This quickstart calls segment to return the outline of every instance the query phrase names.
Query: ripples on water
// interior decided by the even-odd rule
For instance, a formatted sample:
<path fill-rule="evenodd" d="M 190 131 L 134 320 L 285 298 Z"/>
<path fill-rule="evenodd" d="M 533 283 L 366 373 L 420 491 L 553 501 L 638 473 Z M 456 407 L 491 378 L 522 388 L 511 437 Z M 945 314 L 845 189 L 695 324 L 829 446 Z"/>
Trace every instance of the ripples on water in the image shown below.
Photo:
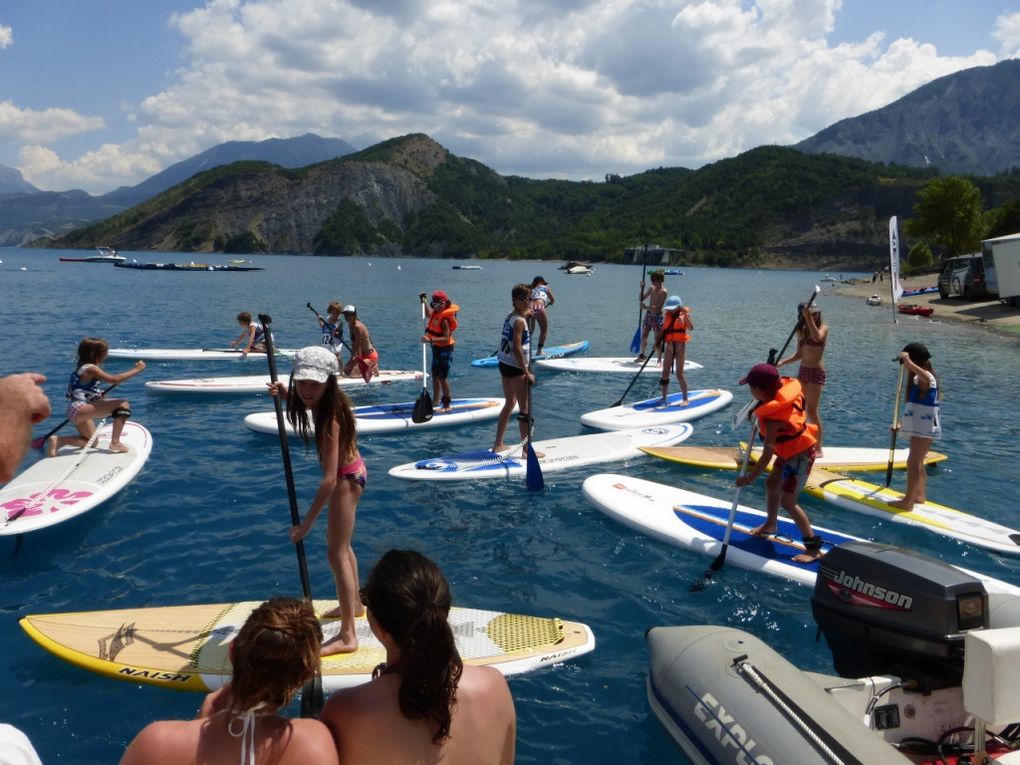
<path fill-rule="evenodd" d="M 806 589 L 727 566 L 704 592 L 689 592 L 710 561 L 639 535 L 601 516 L 580 498 L 580 482 L 591 472 L 625 472 L 720 497 L 732 497 L 732 474 L 688 471 L 651 458 L 547 476 L 546 491 L 530 495 L 520 483 L 412 484 L 389 478 L 386 469 L 407 460 L 490 445 L 494 424 L 361 440 L 371 479 L 359 509 L 355 545 L 363 574 L 388 547 L 420 548 L 443 566 L 459 604 L 568 618 L 590 624 L 599 642 L 595 653 L 573 663 L 512 679 L 519 720 L 519 763 L 678 763 L 682 758 L 646 707 L 644 631 L 655 624 L 721 623 L 746 629 L 771 643 L 801 667 L 828 671 L 828 651 L 815 641 Z M 12 559 L 9 539 L 0 552 L 0 612 L 4 616 L 0 718 L 26 730 L 46 762 L 115 763 L 128 740 L 151 719 L 192 716 L 198 697 L 105 679 L 63 663 L 35 646 L 15 624 L 26 613 L 258 599 L 300 593 L 278 442 L 244 429 L 243 415 L 272 408 L 268 398 L 163 398 L 144 394 L 143 380 L 263 372 L 253 364 L 155 364 L 123 386 L 136 418 L 154 434 L 153 454 L 140 477 L 114 500 L 75 521 L 27 536 L 21 555 Z M 305 303 L 354 302 L 370 329 L 387 369 L 420 366 L 418 292 L 444 288 L 462 308 L 453 377 L 454 395 L 498 395 L 498 372 L 467 365 L 494 347 L 513 283 L 543 273 L 554 292 L 550 344 L 588 338 L 592 355 L 626 355 L 637 321 L 637 268 L 599 265 L 593 277 L 567 277 L 548 263 L 484 263 L 482 271 L 452 271 L 449 261 L 256 257 L 267 271 L 243 274 L 125 272 L 101 265 L 60 264 L 54 251 L 3 250 L 0 280 L 6 320 L 0 346 L 5 371 L 43 370 L 60 420 L 63 389 L 80 336 L 98 334 L 117 346 L 221 346 L 237 335 L 234 315 L 241 310 L 271 313 L 279 346 L 317 343 L 317 329 Z M 1009 525 L 1016 522 L 1015 407 L 1020 397 L 1019 345 L 974 328 L 904 318 L 894 325 L 889 308 L 870 308 L 860 299 L 829 296 L 827 284 L 819 302 L 833 331 L 826 358 L 830 381 L 822 401 L 829 444 L 887 447 L 897 369 L 890 360 L 907 341 L 928 343 L 945 390 L 945 439 L 936 447 L 952 456 L 929 480 L 931 498 Z M 736 392 L 736 379 L 784 341 L 820 273 L 686 269 L 685 277 L 667 277 L 667 288 L 691 306 L 696 325 L 688 356 L 706 367 L 688 375 L 692 387 L 728 387 Z M 902 526 L 803 500 L 815 523 L 910 547 L 1020 583 L 1020 563 Z M 579 414 L 615 402 L 629 378 L 546 373 L 535 390 L 536 439 L 580 434 Z M 313 590 L 319 598 L 333 595 L 321 521 L 307 542 Z M 305 511 L 320 475 L 314 456 L 297 446 L 291 449 L 301 510 Z M 734 444 L 729 409 L 695 423 L 694 444 Z M 414 399 L 419 389 L 412 383 L 355 393 L 355 403 Z M 633 386 L 628 401 L 656 394 L 654 375 Z M 762 482 L 742 494 L 747 505 L 763 506 Z"/>

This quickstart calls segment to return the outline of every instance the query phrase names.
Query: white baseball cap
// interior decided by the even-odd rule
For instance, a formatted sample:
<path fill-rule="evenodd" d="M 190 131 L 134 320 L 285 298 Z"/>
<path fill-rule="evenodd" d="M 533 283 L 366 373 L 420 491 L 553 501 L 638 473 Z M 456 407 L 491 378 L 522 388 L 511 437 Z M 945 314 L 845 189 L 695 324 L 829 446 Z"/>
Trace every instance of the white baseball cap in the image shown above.
<path fill-rule="evenodd" d="M 299 349 L 294 358 L 294 364 L 291 378 L 296 381 L 303 380 L 309 380 L 325 384 L 329 376 L 338 374 L 340 370 L 337 358 L 333 352 L 322 346 L 310 346 Z"/>

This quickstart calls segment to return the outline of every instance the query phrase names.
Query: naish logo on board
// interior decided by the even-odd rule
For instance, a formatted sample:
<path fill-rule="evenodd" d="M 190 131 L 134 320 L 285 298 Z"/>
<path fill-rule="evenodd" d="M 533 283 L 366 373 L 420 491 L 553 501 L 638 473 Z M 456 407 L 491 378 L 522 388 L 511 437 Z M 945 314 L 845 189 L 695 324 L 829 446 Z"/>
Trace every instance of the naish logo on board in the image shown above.
<path fill-rule="evenodd" d="M 830 576 L 828 587 L 836 596 L 843 600 L 860 606 L 886 608 L 907 611 L 912 609 L 913 601 L 912 597 L 862 579 L 858 576 L 849 574 L 842 569 L 838 572 Z"/>
<path fill-rule="evenodd" d="M 765 754 L 755 756 L 752 751 L 757 745 L 756 741 L 748 736 L 747 731 L 726 710 L 711 693 L 707 692 L 694 704 L 693 713 L 715 737 L 723 749 L 733 747 L 733 760 L 741 765 L 774 765 L 774 760 Z"/>
<path fill-rule="evenodd" d="M 139 669 L 131 667 L 125 666 L 118 670 L 118 674 L 127 677 L 161 682 L 188 683 L 191 679 L 192 675 L 188 674 L 176 673 L 164 671 Z"/>

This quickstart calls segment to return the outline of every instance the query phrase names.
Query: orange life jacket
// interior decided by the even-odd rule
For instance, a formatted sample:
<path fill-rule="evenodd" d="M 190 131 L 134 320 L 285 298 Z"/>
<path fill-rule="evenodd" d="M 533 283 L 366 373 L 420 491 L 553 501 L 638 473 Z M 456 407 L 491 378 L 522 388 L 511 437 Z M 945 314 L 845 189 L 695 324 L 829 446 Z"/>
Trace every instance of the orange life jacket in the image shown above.
<path fill-rule="evenodd" d="M 442 310 L 434 310 L 429 319 L 425 332 L 430 338 L 431 345 L 442 347 L 453 346 L 455 342 L 452 336 L 458 325 L 456 315 L 459 310 L 459 306 L 455 304 L 451 304 Z M 442 329 L 442 324 L 445 319 L 448 324 L 451 337 L 449 343 L 443 342 L 446 332 Z"/>
<path fill-rule="evenodd" d="M 759 405 L 755 411 L 759 424 L 759 429 L 764 435 L 766 419 L 780 422 L 779 433 L 773 448 L 774 453 L 785 459 L 789 459 L 816 444 L 817 425 L 807 422 L 806 410 L 801 383 L 795 378 L 781 377 L 781 386 L 774 398 Z"/>
<path fill-rule="evenodd" d="M 674 314 L 670 312 L 664 321 L 663 332 L 663 343 L 681 342 L 685 343 L 689 341 L 690 337 L 688 332 L 689 328 L 687 322 L 685 313 Z"/>

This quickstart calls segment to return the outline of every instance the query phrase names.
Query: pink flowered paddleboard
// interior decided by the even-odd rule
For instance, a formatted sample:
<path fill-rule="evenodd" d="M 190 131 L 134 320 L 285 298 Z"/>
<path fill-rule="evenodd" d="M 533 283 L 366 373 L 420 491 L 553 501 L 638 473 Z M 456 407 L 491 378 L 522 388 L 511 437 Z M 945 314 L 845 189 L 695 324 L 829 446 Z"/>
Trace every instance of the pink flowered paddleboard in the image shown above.
<path fill-rule="evenodd" d="M 108 450 L 112 425 L 108 424 L 101 427 L 95 445 L 84 454 L 79 448 L 64 447 L 56 457 L 40 459 L 0 490 L 0 536 L 26 533 L 63 522 L 90 510 L 115 495 L 131 481 L 144 465 L 151 451 L 152 439 L 147 429 L 138 423 L 127 421 L 121 439 L 129 448 L 128 452 L 112 452 Z"/>

